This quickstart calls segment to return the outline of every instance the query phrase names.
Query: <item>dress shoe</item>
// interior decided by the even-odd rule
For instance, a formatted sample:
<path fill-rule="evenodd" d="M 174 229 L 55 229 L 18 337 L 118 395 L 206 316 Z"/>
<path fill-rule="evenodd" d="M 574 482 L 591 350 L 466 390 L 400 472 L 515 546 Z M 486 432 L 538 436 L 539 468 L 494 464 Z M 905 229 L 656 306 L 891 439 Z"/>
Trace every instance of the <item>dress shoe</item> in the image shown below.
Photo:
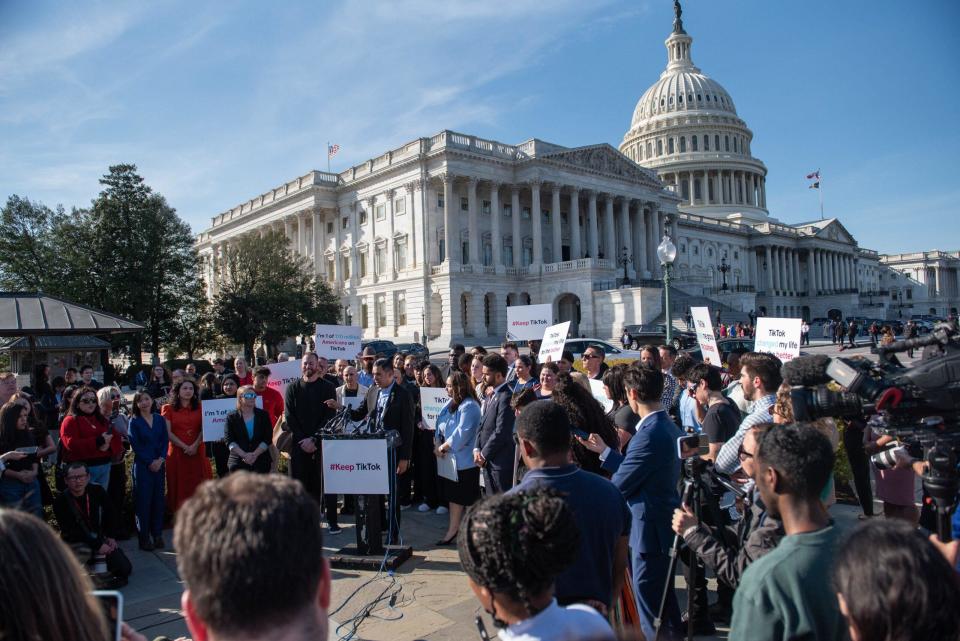
<path fill-rule="evenodd" d="M 155 545 L 148 539 L 141 539 L 139 542 L 139 548 L 144 551 L 149 552 L 153 551 L 155 549 Z"/>
<path fill-rule="evenodd" d="M 155 549 L 165 549 L 165 543 L 163 538 L 161 534 L 161 536 L 156 536 L 153 541 L 153 545 Z"/>

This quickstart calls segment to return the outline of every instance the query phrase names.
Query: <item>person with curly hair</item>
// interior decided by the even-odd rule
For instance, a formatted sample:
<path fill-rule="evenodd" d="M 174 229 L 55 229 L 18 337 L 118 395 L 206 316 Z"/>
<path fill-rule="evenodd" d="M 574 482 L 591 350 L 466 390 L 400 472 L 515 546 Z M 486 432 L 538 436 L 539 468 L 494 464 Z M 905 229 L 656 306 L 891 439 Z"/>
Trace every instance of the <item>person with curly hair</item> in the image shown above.
<path fill-rule="evenodd" d="M 620 440 L 612 422 L 598 401 L 582 386 L 575 382 L 569 374 L 560 374 L 551 397 L 552 401 L 567 411 L 573 429 L 589 434 L 596 433 L 606 445 L 619 451 L 620 447 Z M 584 470 L 608 476 L 601 471 L 601 462 L 597 454 L 588 450 L 576 438 L 571 438 L 574 462 Z"/>
<path fill-rule="evenodd" d="M 544 488 L 534 490 L 493 496 L 473 506 L 466 515 L 458 536 L 459 557 L 471 588 L 483 608 L 493 619 L 494 625 L 502 629 L 498 637 L 504 641 L 572 641 L 577 639 L 610 640 L 615 638 L 609 623 L 595 610 L 588 605 L 577 603 L 562 608 L 554 597 L 555 580 L 576 558 L 579 548 L 579 532 L 573 511 L 556 491 Z"/>

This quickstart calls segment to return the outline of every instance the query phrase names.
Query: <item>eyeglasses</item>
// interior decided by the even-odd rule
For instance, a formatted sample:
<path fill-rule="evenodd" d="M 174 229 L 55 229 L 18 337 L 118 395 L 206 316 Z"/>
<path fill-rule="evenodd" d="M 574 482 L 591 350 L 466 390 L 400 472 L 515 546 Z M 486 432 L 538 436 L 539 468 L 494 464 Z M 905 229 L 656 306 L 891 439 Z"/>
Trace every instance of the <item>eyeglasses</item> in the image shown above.
<path fill-rule="evenodd" d="M 84 480 L 88 478 L 88 474 L 84 474 L 82 475 L 76 475 L 66 476 L 65 479 L 67 481 L 79 481 Z"/>
<path fill-rule="evenodd" d="M 249 400 L 251 399 L 255 399 L 257 396 L 257 394 L 252 392 L 247 392 L 242 395 L 242 398 Z"/>
<path fill-rule="evenodd" d="M 86 397 L 79 399 L 79 403 L 83 404 L 88 403 L 95 404 L 98 400 L 94 397 Z"/>
<path fill-rule="evenodd" d="M 741 461 L 745 461 L 746 459 L 753 458 L 754 454 L 748 452 L 744 449 L 742 445 L 738 448 L 738 457 Z"/>
<path fill-rule="evenodd" d="M 599 358 L 599 356 L 595 354 L 585 354 L 581 357 L 584 359 L 590 359 Z"/>

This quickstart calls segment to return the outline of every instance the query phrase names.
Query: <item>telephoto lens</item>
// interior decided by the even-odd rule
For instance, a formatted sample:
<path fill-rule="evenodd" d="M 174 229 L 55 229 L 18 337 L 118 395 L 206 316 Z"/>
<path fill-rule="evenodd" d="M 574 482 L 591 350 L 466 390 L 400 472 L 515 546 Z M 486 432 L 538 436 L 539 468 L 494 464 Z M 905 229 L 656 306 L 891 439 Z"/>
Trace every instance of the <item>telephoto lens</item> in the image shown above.
<path fill-rule="evenodd" d="M 872 456 L 871 460 L 875 467 L 880 470 L 885 470 L 894 469 L 899 459 L 909 460 L 910 456 L 907 447 L 902 445 L 892 444 L 889 447 Z"/>

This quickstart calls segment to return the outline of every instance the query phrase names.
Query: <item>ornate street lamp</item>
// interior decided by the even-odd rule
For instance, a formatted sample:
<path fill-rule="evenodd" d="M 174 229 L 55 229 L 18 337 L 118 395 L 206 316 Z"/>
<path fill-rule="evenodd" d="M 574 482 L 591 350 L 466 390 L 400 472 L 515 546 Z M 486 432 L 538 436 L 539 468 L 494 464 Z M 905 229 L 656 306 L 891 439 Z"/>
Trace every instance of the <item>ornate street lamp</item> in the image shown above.
<path fill-rule="evenodd" d="M 629 264 L 633 262 L 626 247 L 623 248 L 617 263 L 623 266 L 623 278 L 622 287 L 629 287 L 630 283 L 627 269 Z"/>
<path fill-rule="evenodd" d="M 663 269 L 663 279 L 665 287 L 666 327 L 666 342 L 668 345 L 672 343 L 672 327 L 670 301 L 669 296 L 670 270 L 677 254 L 677 249 L 670 239 L 669 234 L 664 234 L 663 238 L 657 249 L 657 255 Z"/>
<path fill-rule="evenodd" d="M 731 269 L 730 265 L 727 264 L 726 259 L 726 252 L 721 259 L 721 263 L 717 270 L 722 274 L 722 291 L 726 291 L 728 287 L 726 280 L 726 275 Z"/>

